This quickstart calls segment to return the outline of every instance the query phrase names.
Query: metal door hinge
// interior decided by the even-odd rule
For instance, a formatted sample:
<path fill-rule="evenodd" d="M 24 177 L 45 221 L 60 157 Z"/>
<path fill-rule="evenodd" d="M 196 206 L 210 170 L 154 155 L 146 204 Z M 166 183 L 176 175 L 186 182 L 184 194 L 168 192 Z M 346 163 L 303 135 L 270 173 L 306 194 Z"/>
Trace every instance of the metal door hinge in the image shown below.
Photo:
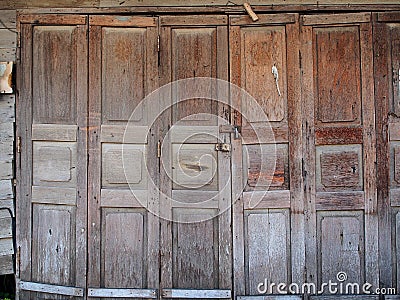
<path fill-rule="evenodd" d="M 229 152 L 231 151 L 231 145 L 226 143 L 219 143 L 215 145 L 215 149 L 216 151 Z"/>
<path fill-rule="evenodd" d="M 17 153 L 21 153 L 21 138 L 19 135 L 17 138 Z"/>

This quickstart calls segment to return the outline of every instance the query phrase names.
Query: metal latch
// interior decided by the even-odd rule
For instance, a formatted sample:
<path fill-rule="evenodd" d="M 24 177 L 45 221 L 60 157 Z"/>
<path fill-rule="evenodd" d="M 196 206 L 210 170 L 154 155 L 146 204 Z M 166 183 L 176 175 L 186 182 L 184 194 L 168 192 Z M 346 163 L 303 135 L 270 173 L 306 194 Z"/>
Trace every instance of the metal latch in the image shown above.
<path fill-rule="evenodd" d="M 234 135 L 234 139 L 239 139 L 240 137 L 241 127 L 239 126 L 225 125 L 221 125 L 219 129 L 219 132 L 222 133 L 233 133 Z"/>
<path fill-rule="evenodd" d="M 229 152 L 231 151 L 231 145 L 227 143 L 219 143 L 215 145 L 215 149 L 216 151 Z"/>

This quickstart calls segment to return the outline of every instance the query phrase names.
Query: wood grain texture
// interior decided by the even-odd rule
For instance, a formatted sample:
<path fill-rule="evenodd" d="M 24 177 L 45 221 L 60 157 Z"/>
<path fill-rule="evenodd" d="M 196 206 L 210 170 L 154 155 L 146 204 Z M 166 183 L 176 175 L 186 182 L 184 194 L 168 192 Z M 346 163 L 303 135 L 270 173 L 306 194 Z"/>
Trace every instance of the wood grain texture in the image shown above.
<path fill-rule="evenodd" d="M 318 272 L 319 282 L 327 282 L 332 278 L 336 278 L 337 273 L 344 272 L 347 274 L 349 282 L 364 282 L 364 260 L 363 256 L 364 246 L 364 235 L 363 216 L 361 212 L 318 212 L 317 231 L 319 255 L 318 254 L 319 268 Z M 338 258 L 332 261 L 332 257 Z"/>
<path fill-rule="evenodd" d="M 244 228 L 244 219 L 243 215 L 244 209 L 242 193 L 244 185 L 243 177 L 242 150 L 242 141 L 238 139 L 232 139 L 232 156 L 231 160 L 232 166 L 232 225 L 233 244 L 232 246 L 233 268 L 233 297 L 245 294 L 245 267 Z M 241 46 L 240 37 L 241 35 L 239 26 L 231 26 L 229 29 L 230 79 L 233 84 L 241 86 Z M 241 117 L 241 113 L 235 109 L 231 109 L 231 122 L 235 125 L 242 126 Z M 240 97 L 232 95 L 231 106 L 238 108 L 242 106 Z"/>
<path fill-rule="evenodd" d="M 292 282 L 299 284 L 305 282 L 305 253 L 306 249 L 305 244 L 304 194 L 305 189 L 302 175 L 303 159 L 303 155 L 302 114 L 301 77 L 301 59 L 300 44 L 301 40 L 300 36 L 299 15 L 296 15 L 296 23 L 287 25 L 287 36 L 288 42 L 291 46 L 291 50 L 287 56 L 287 63 L 288 69 L 294 72 L 288 72 L 288 117 L 289 161 L 290 199 L 290 223 L 291 228 L 296 228 L 296 230 L 291 230 L 291 245 L 298 245 L 295 247 L 291 246 L 290 252 L 291 254 L 291 272 Z"/>
<path fill-rule="evenodd" d="M 141 17 L 133 16 L 135 17 L 127 16 L 120 16 L 100 15 L 89 16 L 89 25 L 106 26 L 121 26 L 128 27 L 126 26 L 139 27 L 155 27 L 157 23 L 157 19 L 150 17 Z"/>
<path fill-rule="evenodd" d="M 314 25 L 341 24 L 354 23 L 369 22 L 371 19 L 371 14 L 367 12 L 368 13 L 352 13 L 344 14 L 314 15 L 308 15 L 302 16 L 303 24 L 306 25 Z"/>
<path fill-rule="evenodd" d="M 0 27 L 0 48 L 5 49 L 15 48 L 17 45 L 16 40 L 17 42 L 17 37 L 15 32 L 11 31 L 8 29 L 1 29 Z"/>
<path fill-rule="evenodd" d="M 381 13 L 377 13 L 377 21 L 380 22 L 396 22 L 400 20 L 400 16 L 398 12 L 379 12 Z"/>
<path fill-rule="evenodd" d="M 338 122 L 343 122 L 356 124 L 360 124 L 361 108 L 361 89 L 360 66 L 359 39 L 358 27 L 331 27 L 329 28 L 318 28 L 314 29 L 314 41 L 315 45 L 314 62 L 314 69 L 316 81 L 316 87 L 315 100 L 317 104 L 316 109 L 316 124 L 322 123 L 326 124 Z M 347 61 L 346 68 L 343 67 L 342 60 Z M 346 81 L 346 85 L 340 84 Z"/>
<path fill-rule="evenodd" d="M 379 272 L 381 284 L 386 287 L 390 287 L 393 283 L 392 266 L 392 251 L 389 250 L 392 248 L 392 224 L 390 210 L 391 202 L 393 199 L 390 194 L 390 141 L 395 140 L 400 131 L 396 123 L 389 123 L 387 117 L 390 107 L 392 94 L 390 92 L 390 72 L 385 71 L 390 69 L 389 62 L 390 60 L 389 29 L 386 24 L 381 24 L 376 22 L 376 18 L 380 18 L 379 14 L 373 16 L 374 24 L 373 36 L 374 52 L 374 69 L 375 91 L 376 131 L 377 183 L 377 197 L 379 220 L 379 264 L 380 268 Z M 395 178 L 397 172 L 395 168 Z M 389 73 L 389 78 L 386 77 Z M 383 39 L 381 37 L 388 37 Z"/>
<path fill-rule="evenodd" d="M 77 133 L 78 125 L 67 125 L 45 124 L 32 124 L 32 140 L 47 141 L 45 140 L 58 141 L 77 141 Z"/>
<path fill-rule="evenodd" d="M 266 25 L 279 24 L 294 23 L 296 20 L 296 15 L 294 14 L 279 14 L 275 15 L 262 15 L 258 16 L 259 18 L 256 23 L 256 25 Z M 254 25 L 254 23 L 249 16 L 231 16 L 230 19 L 230 25 L 234 26 L 237 25 Z"/>
<path fill-rule="evenodd" d="M 146 226 L 147 220 L 143 211 L 133 211 L 130 209 L 107 209 L 103 210 L 102 231 L 102 263 L 101 267 L 102 277 L 102 286 L 109 288 L 127 288 L 129 287 L 142 288 L 146 287 L 146 278 L 147 272 L 145 271 L 147 260 L 145 253 L 147 247 L 146 243 Z M 117 249 L 124 250 L 122 251 L 115 251 Z"/>
<path fill-rule="evenodd" d="M 316 194 L 316 210 L 339 210 L 364 209 L 364 192 L 360 191 L 356 191 L 354 192 L 320 192 Z"/>
<path fill-rule="evenodd" d="M 16 175 L 19 179 L 17 187 L 16 202 L 16 213 L 21 216 L 16 219 L 17 233 L 16 231 L 17 246 L 20 253 L 20 259 L 21 263 L 16 265 L 16 273 L 19 279 L 31 281 L 31 270 L 30 266 L 31 256 L 31 222 L 29 221 L 31 214 L 30 196 L 31 194 L 30 187 L 32 184 L 32 168 L 30 160 L 32 155 L 31 136 L 30 124 L 32 123 L 32 109 L 30 104 L 32 95 L 32 27 L 28 25 L 21 25 L 21 35 L 23 38 L 23 46 L 21 49 L 21 70 L 18 74 L 18 81 L 20 88 L 20 97 L 17 98 L 16 109 L 17 114 L 16 119 L 21 121 L 17 127 L 17 135 L 21 137 L 21 153 L 17 153 L 16 160 L 17 164 L 16 169 Z M 20 294 L 21 298 L 29 296 L 25 294 Z"/>
<path fill-rule="evenodd" d="M 0 13 L 0 19 L 1 21 L 0 28 L 12 29 L 16 29 L 16 10 L 1 10 Z"/>
<path fill-rule="evenodd" d="M 5 256 L 1 256 L 0 259 L 0 275 L 12 274 L 14 273 L 13 262 L 13 256 L 11 255 L 7 255 Z"/>
<path fill-rule="evenodd" d="M 309 26 L 304 26 L 300 28 L 301 45 L 300 43 L 301 63 L 301 69 L 303 74 L 301 89 L 301 96 L 303 104 L 302 113 L 302 141 L 303 139 L 302 148 L 303 156 L 302 165 L 302 169 L 304 189 L 304 207 L 305 249 L 306 277 L 305 282 L 317 282 L 317 249 L 316 228 L 315 191 L 316 190 L 315 179 L 316 170 L 315 167 L 315 134 L 314 130 L 315 118 L 314 104 L 316 91 L 314 86 L 313 65 L 313 45 L 309 42 L 313 40 L 313 29 Z"/>
<path fill-rule="evenodd" d="M 379 264 L 378 259 L 378 238 L 379 240 L 377 210 L 378 206 L 377 202 L 376 169 L 376 145 L 375 114 L 373 112 L 375 108 L 375 103 L 370 99 L 374 99 L 373 47 L 372 24 L 364 23 L 360 25 L 361 72 L 363 74 L 361 83 L 362 85 L 362 99 L 363 107 L 362 111 L 363 117 L 363 132 L 364 148 L 363 150 L 364 172 L 365 208 L 365 260 L 366 280 L 374 286 L 379 286 L 379 277 L 374 270 L 377 270 Z"/>
<path fill-rule="evenodd" d="M 289 219 L 288 210 L 269 210 L 265 212 L 248 212 L 245 216 L 246 251 L 248 254 L 246 257 L 246 286 L 247 294 L 254 295 L 258 294 L 257 287 L 259 283 L 268 280 L 268 282 L 286 282 L 289 278 L 289 243 Z"/>
<path fill-rule="evenodd" d="M 5 49 L 0 48 L 0 60 L 3 61 L 16 61 L 17 58 L 16 53 L 16 48 L 12 48 L 8 47 L 10 48 L 3 48 Z"/>
<path fill-rule="evenodd" d="M 33 82 L 33 96 L 36 100 L 33 104 L 33 121 L 37 123 L 76 124 L 76 96 L 74 92 L 76 87 L 76 78 L 71 75 L 76 73 L 76 32 L 76 27 L 70 26 L 35 26 L 33 32 L 33 72 L 32 76 L 39 79 Z M 62 81 L 64 84 L 57 84 Z"/>
<path fill-rule="evenodd" d="M 325 127 L 323 128 L 316 128 L 315 134 L 316 136 L 316 145 L 331 145 L 358 144 L 362 144 L 363 140 L 362 127 Z"/>
<path fill-rule="evenodd" d="M 281 122 L 286 120 L 287 112 L 287 89 L 286 74 L 287 70 L 286 61 L 286 57 L 285 28 L 284 26 L 267 26 L 265 27 L 250 27 L 241 29 L 242 55 L 242 87 L 256 100 L 258 104 L 263 110 L 270 122 Z M 250 118 L 249 122 L 255 122 L 259 121 L 256 116 L 258 112 L 252 111 L 259 108 L 249 104 L 243 107 L 246 118 Z M 278 83 L 275 82 L 275 78 L 271 71 L 274 65 L 278 71 Z"/>

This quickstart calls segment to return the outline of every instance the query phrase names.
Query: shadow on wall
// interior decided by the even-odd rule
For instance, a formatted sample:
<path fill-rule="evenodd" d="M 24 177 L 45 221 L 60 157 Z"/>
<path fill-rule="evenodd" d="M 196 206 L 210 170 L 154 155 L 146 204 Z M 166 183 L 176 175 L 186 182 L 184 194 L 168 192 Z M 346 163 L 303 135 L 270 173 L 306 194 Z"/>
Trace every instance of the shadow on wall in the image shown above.
<path fill-rule="evenodd" d="M 0 299 L 3 300 L 9 299 L 12 300 L 15 298 L 15 279 L 13 274 L 9 274 L 11 275 L 0 275 Z"/>

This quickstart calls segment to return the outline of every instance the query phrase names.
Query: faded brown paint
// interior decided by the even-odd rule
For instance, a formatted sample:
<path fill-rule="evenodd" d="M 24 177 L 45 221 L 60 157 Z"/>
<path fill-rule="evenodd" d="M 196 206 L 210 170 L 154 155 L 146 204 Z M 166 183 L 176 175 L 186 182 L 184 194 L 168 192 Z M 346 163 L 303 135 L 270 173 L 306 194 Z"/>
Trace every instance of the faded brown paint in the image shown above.
<path fill-rule="evenodd" d="M 256 25 L 240 16 L 197 17 L 183 18 L 175 16 L 161 17 L 160 28 L 156 18 L 138 17 L 120 18 L 95 16 L 89 30 L 84 16 L 50 16 L 26 17 L 21 29 L 23 41 L 21 51 L 22 67 L 19 134 L 23 137 L 21 158 L 18 209 L 26 218 L 18 221 L 18 244 L 21 248 L 20 279 L 65 285 L 119 288 L 150 288 L 231 289 L 233 269 L 234 294 L 256 295 L 256 285 L 266 278 L 275 282 L 320 282 L 335 278 L 338 271 L 346 271 L 352 281 L 367 281 L 376 285 L 381 278 L 387 286 L 393 285 L 391 260 L 378 256 L 378 239 L 381 252 L 398 258 L 399 198 L 399 143 L 395 72 L 398 68 L 398 25 L 374 24 L 387 38 L 381 46 L 376 35 L 377 50 L 384 58 L 376 57 L 375 71 L 378 75 L 375 96 L 386 105 L 374 107 L 373 95 L 372 26 L 369 13 L 362 14 L 310 16 L 302 26 L 297 14 L 259 15 L 261 23 Z M 216 119 L 205 116 L 183 120 L 170 141 L 173 145 L 162 154 L 171 157 L 166 169 L 182 165 L 186 171 L 196 173 L 213 170 L 210 182 L 200 189 L 184 188 L 184 184 L 195 185 L 178 172 L 172 173 L 177 185 L 163 172 L 159 175 L 155 148 L 169 127 L 192 113 L 209 112 L 226 118 L 226 108 L 195 99 L 187 105 L 174 106 L 171 114 L 156 122 L 147 140 L 142 132 L 148 128 L 146 112 L 135 121 L 136 133 L 127 140 L 129 153 L 137 158 L 132 166 L 135 191 L 148 198 L 145 207 L 165 210 L 185 221 L 211 216 L 235 199 L 244 180 L 247 189 L 234 204 L 232 221 L 229 211 L 212 220 L 194 224 L 174 224 L 147 213 L 142 204 L 129 193 L 121 165 L 124 125 L 137 102 L 160 84 L 197 75 L 228 79 L 250 91 L 270 118 L 276 140 L 257 117 L 242 120 L 237 113 L 232 112 L 233 122 L 241 127 L 243 140 L 232 140 L 231 157 L 220 152 L 211 152 L 214 162 L 198 162 L 196 154 L 213 151 L 215 140 L 202 136 L 190 141 L 184 140 L 188 132 L 195 132 L 198 125 L 209 125 L 208 130 L 218 133 L 229 142 L 230 133 L 220 131 Z M 172 206 L 142 180 L 144 151 L 149 169 L 163 192 L 184 202 L 199 201 L 217 193 L 221 183 L 232 177 L 234 189 L 204 209 Z M 278 147 L 275 172 L 261 172 L 259 151 L 272 146 Z M 46 46 L 75 59 L 70 67 L 46 50 Z M 270 68 L 275 64 L 279 72 L 280 97 Z M 32 67 L 48 57 L 51 63 L 31 73 Z M 375 173 L 375 149 L 388 160 L 378 160 L 378 174 Z M 251 190 L 263 198 L 255 207 L 251 201 Z M 178 159 L 172 159 L 181 145 L 186 154 Z M 393 15 L 379 14 L 380 19 L 395 22 Z M 157 31 L 161 34 L 160 55 L 157 54 Z M 377 64 L 393 71 L 389 79 Z M 377 109 L 377 140 L 375 136 L 374 109 Z M 260 140 L 249 125 L 255 125 L 262 136 Z M 229 30 L 230 61 L 228 61 L 228 18 L 231 23 Z M 89 209 L 83 196 L 88 185 Z M 35 83 L 31 77 L 49 72 Z M 339 256 L 339 264 L 332 264 L 332 255 Z M 86 93 L 86 78 L 90 81 L 89 97 Z M 376 185 L 383 190 L 376 201 Z M 86 265 L 89 269 L 87 282 L 83 275 Z M 68 75 L 77 72 L 79 67 L 79 80 Z M 270 39 L 274 40 L 274 48 L 264 42 Z M 61 41 L 62 48 L 54 44 L 53 38 Z M 86 241 L 85 225 L 91 224 Z M 89 151 L 85 142 L 87 131 L 89 135 Z M 117 248 L 127 249 L 124 253 L 114 253 Z M 86 50 L 88 29 L 90 54 Z M 59 82 L 66 83 L 58 89 L 53 88 Z M 391 130 L 388 144 L 386 127 Z M 376 274 L 380 259 L 380 278 Z M 89 98 L 89 113 L 84 109 Z M 378 238 L 378 229 L 386 238 Z M 133 82 L 135 89 L 125 88 Z M 38 226 L 30 228 L 32 219 Z M 87 152 L 90 167 L 86 168 Z"/>

